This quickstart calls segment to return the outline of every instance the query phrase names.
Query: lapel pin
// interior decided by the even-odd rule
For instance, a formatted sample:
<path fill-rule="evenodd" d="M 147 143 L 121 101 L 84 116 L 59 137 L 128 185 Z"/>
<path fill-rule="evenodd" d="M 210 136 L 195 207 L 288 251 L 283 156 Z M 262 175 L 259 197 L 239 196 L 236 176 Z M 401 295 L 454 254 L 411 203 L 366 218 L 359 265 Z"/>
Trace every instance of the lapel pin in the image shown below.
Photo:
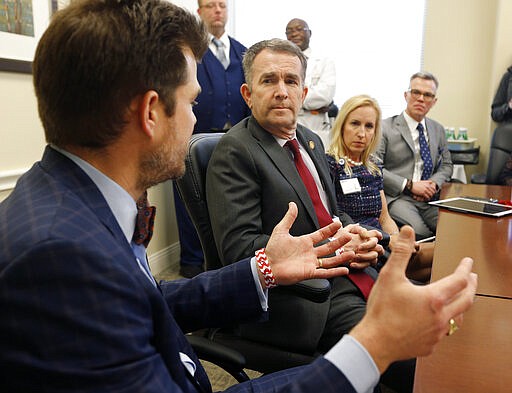
<path fill-rule="evenodd" d="M 310 139 L 309 144 L 310 149 L 314 150 L 315 149 L 315 145 L 314 141 L 311 141 Z"/>

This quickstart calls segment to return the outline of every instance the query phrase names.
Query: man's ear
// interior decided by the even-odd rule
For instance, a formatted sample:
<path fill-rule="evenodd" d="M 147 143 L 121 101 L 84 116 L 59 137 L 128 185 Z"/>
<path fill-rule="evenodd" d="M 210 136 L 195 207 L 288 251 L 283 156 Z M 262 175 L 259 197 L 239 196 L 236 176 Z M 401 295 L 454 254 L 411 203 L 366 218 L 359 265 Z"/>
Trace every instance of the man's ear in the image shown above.
<path fill-rule="evenodd" d="M 303 103 L 307 95 L 308 91 L 308 87 L 306 86 L 304 86 L 302 96 L 302 103 Z"/>
<path fill-rule="evenodd" d="M 240 90 L 241 94 L 247 105 L 251 110 L 252 108 L 251 91 L 247 83 L 245 83 L 241 85 Z"/>
<path fill-rule="evenodd" d="M 149 90 L 142 96 L 139 103 L 138 112 L 139 119 L 141 127 L 144 133 L 151 137 L 153 136 L 154 130 L 157 124 L 159 117 L 157 109 L 160 102 L 158 93 L 153 90 Z"/>

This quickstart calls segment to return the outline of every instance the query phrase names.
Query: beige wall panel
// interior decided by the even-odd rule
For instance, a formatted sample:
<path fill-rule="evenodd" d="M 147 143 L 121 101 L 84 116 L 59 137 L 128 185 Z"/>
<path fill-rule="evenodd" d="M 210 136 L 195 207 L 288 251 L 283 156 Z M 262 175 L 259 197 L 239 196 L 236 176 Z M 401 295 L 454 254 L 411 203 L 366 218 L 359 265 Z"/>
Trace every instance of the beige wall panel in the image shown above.
<path fill-rule="evenodd" d="M 439 101 L 429 114 L 446 126 L 467 127 L 470 137 L 476 137 L 481 147 L 480 165 L 465 167 L 468 173 L 485 171 L 486 166 L 490 132 L 492 127 L 490 117 L 490 108 L 492 97 L 493 70 L 496 29 L 496 18 L 499 2 L 495 0 L 427 0 L 427 7 L 424 49 L 424 68 L 434 73 L 440 80 Z"/>

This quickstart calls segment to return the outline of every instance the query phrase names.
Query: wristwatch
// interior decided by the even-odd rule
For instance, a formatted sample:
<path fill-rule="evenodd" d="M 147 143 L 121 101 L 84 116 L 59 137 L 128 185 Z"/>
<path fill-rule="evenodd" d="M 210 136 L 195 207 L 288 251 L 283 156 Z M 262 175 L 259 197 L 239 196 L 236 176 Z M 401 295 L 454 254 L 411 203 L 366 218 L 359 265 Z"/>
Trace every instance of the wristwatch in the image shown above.
<path fill-rule="evenodd" d="M 407 179 L 407 181 L 404 189 L 404 193 L 408 195 L 411 195 L 412 193 L 413 182 L 412 179 Z"/>

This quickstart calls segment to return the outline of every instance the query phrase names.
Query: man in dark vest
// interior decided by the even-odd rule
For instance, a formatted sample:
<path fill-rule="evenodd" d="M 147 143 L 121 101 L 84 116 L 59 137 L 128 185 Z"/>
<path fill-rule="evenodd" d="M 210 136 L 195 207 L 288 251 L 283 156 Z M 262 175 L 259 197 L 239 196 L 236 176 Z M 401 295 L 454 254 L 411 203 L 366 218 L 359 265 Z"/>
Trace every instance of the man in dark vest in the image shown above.
<path fill-rule="evenodd" d="M 194 133 L 207 132 L 224 132 L 244 118 L 250 115 L 250 111 L 240 93 L 240 87 L 245 81 L 242 66 L 242 57 L 247 48 L 227 34 L 225 30 L 227 19 L 227 4 L 225 0 L 214 1 L 206 0 L 198 0 L 198 14 L 207 27 L 209 34 L 209 47 L 197 68 L 197 78 L 201 88 L 201 92 L 197 98 L 197 104 L 193 109 L 197 119 L 194 129 Z M 175 207 L 181 248 L 180 273 L 185 277 L 192 277 L 199 273 L 203 270 L 203 255 L 198 236 L 174 185 Z"/>

